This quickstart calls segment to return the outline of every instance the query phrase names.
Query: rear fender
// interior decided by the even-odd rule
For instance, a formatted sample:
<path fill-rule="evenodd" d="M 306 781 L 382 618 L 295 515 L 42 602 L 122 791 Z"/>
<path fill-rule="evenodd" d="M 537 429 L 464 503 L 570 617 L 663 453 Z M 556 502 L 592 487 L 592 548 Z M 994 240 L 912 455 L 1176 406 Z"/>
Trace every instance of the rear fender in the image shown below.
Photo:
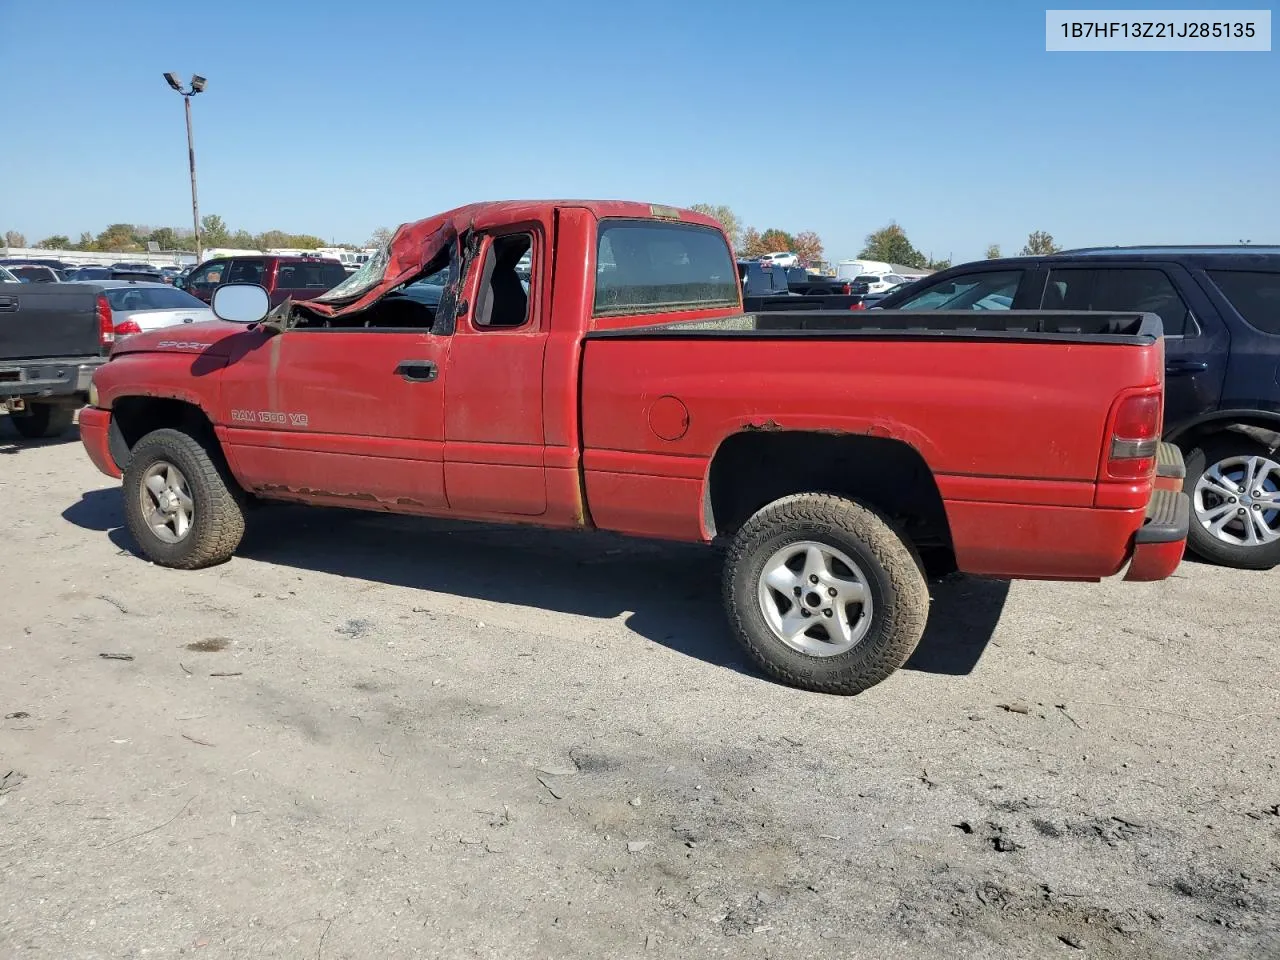
<path fill-rule="evenodd" d="M 736 418 L 721 425 L 720 437 L 707 468 L 727 440 L 742 433 L 799 432 L 833 436 L 864 436 L 898 441 L 911 447 L 930 465 L 936 458 L 936 447 L 926 435 L 917 429 L 894 419 L 885 417 L 855 416 L 820 412 L 816 413 L 770 415 L 760 414 Z"/>
<path fill-rule="evenodd" d="M 708 464 L 703 481 L 703 535 L 707 539 L 730 533 L 753 512 L 778 497 L 805 492 L 827 492 L 859 500 L 878 509 L 906 527 L 918 546 L 950 547 L 950 535 L 946 511 L 929 462 L 915 445 L 894 434 L 893 424 L 864 422 L 855 430 L 832 430 L 830 417 L 821 419 L 825 428 L 808 430 L 786 427 L 771 417 L 744 420 L 743 428 L 722 438 Z M 798 423 L 803 418 L 786 418 L 788 423 Z"/>

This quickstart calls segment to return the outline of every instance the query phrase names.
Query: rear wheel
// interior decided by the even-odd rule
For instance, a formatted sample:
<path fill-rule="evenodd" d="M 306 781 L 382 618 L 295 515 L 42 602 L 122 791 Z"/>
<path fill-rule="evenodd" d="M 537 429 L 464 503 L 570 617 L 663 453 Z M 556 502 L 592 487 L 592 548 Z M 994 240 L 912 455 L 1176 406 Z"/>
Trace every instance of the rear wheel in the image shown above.
<path fill-rule="evenodd" d="M 149 433 L 133 447 L 123 481 L 126 518 L 130 532 L 146 557 L 159 565 L 182 569 L 197 569 L 229 560 L 242 539 L 245 527 L 243 497 L 216 448 L 211 451 L 189 434 L 166 428 Z"/>
<path fill-rule="evenodd" d="M 1280 563 L 1280 454 L 1271 451 L 1264 445 L 1244 435 L 1225 433 L 1206 438 L 1186 455 L 1187 475 L 1184 489 L 1191 499 L 1193 516 L 1187 545 L 1198 555 L 1207 560 L 1240 569 L 1269 569 Z"/>
<path fill-rule="evenodd" d="M 26 410 L 13 413 L 10 418 L 15 429 L 20 435 L 27 439 L 53 438 L 61 435 L 69 429 L 74 419 L 75 409 L 66 404 L 29 403 Z"/>
<path fill-rule="evenodd" d="M 780 499 L 760 510 L 741 528 L 730 545 L 724 572 L 724 598 L 730 623 L 746 651 L 767 673 L 791 685 L 818 692 L 857 694 L 884 680 L 907 660 L 921 638 L 928 612 L 929 594 L 920 566 L 903 538 L 879 514 L 850 500 L 826 494 L 803 494 Z"/>

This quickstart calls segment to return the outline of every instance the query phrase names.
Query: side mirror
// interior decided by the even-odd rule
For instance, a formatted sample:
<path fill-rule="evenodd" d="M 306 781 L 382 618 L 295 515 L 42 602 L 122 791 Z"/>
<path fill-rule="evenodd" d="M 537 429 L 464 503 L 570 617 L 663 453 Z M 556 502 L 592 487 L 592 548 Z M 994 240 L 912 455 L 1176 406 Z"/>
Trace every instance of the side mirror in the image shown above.
<path fill-rule="evenodd" d="M 230 283 L 217 287 L 212 296 L 211 305 L 216 317 L 230 322 L 248 324 L 260 322 L 266 316 L 270 308 L 269 296 L 264 288 L 256 284 Z"/>

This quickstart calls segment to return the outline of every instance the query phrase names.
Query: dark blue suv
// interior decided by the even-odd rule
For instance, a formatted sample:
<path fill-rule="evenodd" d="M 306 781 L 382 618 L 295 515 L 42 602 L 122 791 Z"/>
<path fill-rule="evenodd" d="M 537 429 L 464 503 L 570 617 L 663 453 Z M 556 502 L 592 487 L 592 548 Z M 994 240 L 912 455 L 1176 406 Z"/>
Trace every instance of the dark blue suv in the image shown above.
<path fill-rule="evenodd" d="M 1185 488 L 1194 506 L 1188 546 L 1203 558 L 1238 568 L 1266 569 L 1280 564 L 1280 342 L 1280 247 L 1239 246 L 1095 248 L 1067 251 L 1050 256 L 995 259 L 961 265 L 933 275 L 883 299 L 880 309 L 1017 309 L 1143 311 L 1160 315 L 1165 331 L 1166 373 L 1165 439 L 1182 447 L 1186 463 Z"/>

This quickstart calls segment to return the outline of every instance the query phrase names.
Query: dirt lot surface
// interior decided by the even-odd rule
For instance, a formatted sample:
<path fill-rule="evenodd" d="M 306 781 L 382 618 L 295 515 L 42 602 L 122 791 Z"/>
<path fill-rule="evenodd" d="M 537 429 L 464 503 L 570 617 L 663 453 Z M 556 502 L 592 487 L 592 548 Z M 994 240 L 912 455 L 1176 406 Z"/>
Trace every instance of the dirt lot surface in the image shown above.
<path fill-rule="evenodd" d="M 0 502 L 5 506 L 5 606 L 0 639 L 0 957 L 34 958 L 249 957 L 397 958 L 405 957 L 1280 958 L 1280 696 L 1276 665 L 1279 572 L 1248 574 L 1187 562 L 1174 580 L 1152 585 L 1014 584 L 959 578 L 937 585 L 929 632 L 913 663 L 886 683 L 853 700 L 801 693 L 761 679 L 732 648 L 718 608 L 716 555 L 709 550 L 285 507 L 256 513 L 240 557 L 216 569 L 190 574 L 156 568 L 132 554 L 117 486 L 94 471 L 76 441 L 22 447 L 0 416 Z"/>

